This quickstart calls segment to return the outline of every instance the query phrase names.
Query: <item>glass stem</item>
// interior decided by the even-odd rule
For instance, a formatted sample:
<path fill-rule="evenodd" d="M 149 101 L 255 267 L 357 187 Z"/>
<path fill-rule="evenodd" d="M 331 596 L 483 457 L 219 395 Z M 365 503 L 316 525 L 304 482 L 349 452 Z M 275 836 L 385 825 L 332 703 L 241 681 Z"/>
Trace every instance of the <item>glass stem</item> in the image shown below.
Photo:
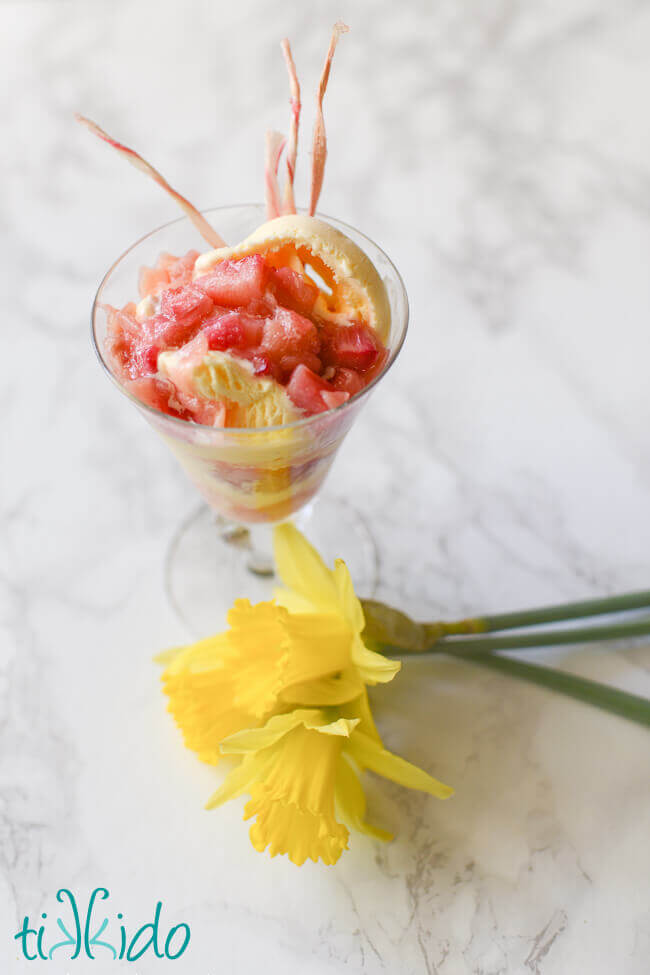
<path fill-rule="evenodd" d="M 273 524 L 264 523 L 249 526 L 246 565 L 249 571 L 255 575 L 265 577 L 272 577 L 275 573 L 275 567 L 273 549 Z"/>

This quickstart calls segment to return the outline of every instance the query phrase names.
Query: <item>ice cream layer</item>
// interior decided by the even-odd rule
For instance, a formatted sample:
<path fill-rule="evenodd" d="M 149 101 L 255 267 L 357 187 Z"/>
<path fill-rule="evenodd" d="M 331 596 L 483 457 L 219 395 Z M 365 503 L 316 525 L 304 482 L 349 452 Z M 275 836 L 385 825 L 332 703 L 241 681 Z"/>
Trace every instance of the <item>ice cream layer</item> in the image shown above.
<path fill-rule="evenodd" d="M 211 351 L 192 355 L 183 350 L 162 352 L 158 358 L 158 370 L 180 390 L 223 405 L 227 415 L 227 426 L 238 428 L 258 428 L 282 425 L 299 418 L 301 414 L 289 398 L 284 387 L 273 380 L 255 375 L 252 363 L 237 359 L 225 352 Z"/>

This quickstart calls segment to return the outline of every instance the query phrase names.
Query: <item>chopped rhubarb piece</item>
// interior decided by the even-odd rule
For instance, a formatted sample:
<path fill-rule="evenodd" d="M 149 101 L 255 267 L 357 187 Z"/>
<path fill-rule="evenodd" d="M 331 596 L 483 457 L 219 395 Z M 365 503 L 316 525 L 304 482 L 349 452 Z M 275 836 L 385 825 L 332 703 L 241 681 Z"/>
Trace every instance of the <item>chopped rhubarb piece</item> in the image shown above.
<path fill-rule="evenodd" d="M 233 349 L 232 352 L 240 359 L 244 359 L 252 364 L 254 374 L 260 376 L 267 376 L 276 379 L 279 383 L 283 377 L 281 371 L 274 361 L 264 352 L 257 347 L 243 349 Z"/>
<path fill-rule="evenodd" d="M 141 268 L 139 276 L 139 292 L 141 299 L 152 295 L 157 295 L 169 285 L 169 275 L 166 269 L 158 268 L 151 268 L 146 266 Z"/>
<path fill-rule="evenodd" d="M 273 375 L 273 367 L 271 361 L 267 355 L 263 353 L 256 352 L 247 357 L 253 365 L 253 370 L 255 375 L 259 375 L 268 376 Z"/>
<path fill-rule="evenodd" d="M 350 397 L 350 393 L 345 391 L 334 391 L 324 390 L 321 394 L 323 400 L 328 408 L 332 409 L 346 402 Z"/>
<path fill-rule="evenodd" d="M 304 315 L 310 315 L 319 294 L 319 290 L 317 286 L 303 275 L 286 266 L 270 269 L 270 287 L 278 303 L 284 307 L 294 310 Z"/>
<path fill-rule="evenodd" d="M 179 258 L 168 252 L 161 252 L 156 263 L 156 268 L 168 271 L 176 264 Z"/>
<path fill-rule="evenodd" d="M 133 371 L 136 375 L 144 377 L 152 375 L 157 372 L 157 363 L 159 353 L 164 350 L 165 345 L 157 340 L 149 344 L 143 344 L 139 346 L 133 357 L 132 364 Z"/>
<path fill-rule="evenodd" d="M 182 257 L 177 257 L 171 254 L 163 252 L 159 257 L 154 268 L 143 266 L 140 271 L 139 282 L 139 293 L 142 298 L 152 295 L 157 295 L 170 285 L 175 286 L 186 284 L 191 284 L 194 264 L 199 255 L 197 251 L 192 250 Z"/>
<path fill-rule="evenodd" d="M 160 312 L 163 317 L 188 326 L 197 324 L 209 314 L 213 306 L 212 299 L 200 288 L 190 285 L 184 285 L 166 289 L 161 295 Z"/>
<path fill-rule="evenodd" d="M 209 295 L 215 303 L 232 308 L 246 306 L 253 301 L 262 299 L 266 288 L 268 272 L 267 264 L 260 255 L 255 254 L 236 260 L 225 260 L 215 265 L 209 273 L 197 279 L 195 283 Z"/>
<path fill-rule="evenodd" d="M 387 348 L 383 346 L 380 346 L 377 357 L 371 368 L 366 371 L 363 376 L 364 385 L 368 384 L 376 378 L 383 370 L 389 357 L 389 352 Z"/>
<path fill-rule="evenodd" d="M 136 340 L 140 333 L 140 325 L 135 316 L 135 307 L 132 302 L 120 309 L 109 306 L 105 306 L 107 317 L 107 329 L 108 333 L 111 337 L 115 337 L 124 335 L 130 340 Z"/>
<path fill-rule="evenodd" d="M 168 318 L 163 315 L 159 314 L 146 320 L 142 326 L 142 335 L 140 346 L 155 345 L 159 351 L 170 349 L 176 349 L 192 339 L 198 327 L 198 323 L 190 318 L 189 322 L 182 318 L 178 321 L 172 318 Z"/>
<path fill-rule="evenodd" d="M 227 411 L 226 404 L 222 401 L 211 400 L 205 397 L 182 390 L 169 381 L 170 386 L 174 389 L 174 400 L 182 411 L 184 418 L 207 426 L 222 427 L 226 425 Z"/>
<path fill-rule="evenodd" d="M 292 373 L 296 366 L 302 363 L 316 373 L 320 373 L 322 369 L 322 364 L 320 359 L 314 354 L 310 352 L 304 352 L 300 355 L 290 355 L 281 357 L 278 363 L 280 374 L 287 377 Z"/>
<path fill-rule="evenodd" d="M 188 419 L 188 415 L 177 398 L 175 387 L 169 380 L 149 376 L 133 380 L 128 385 L 128 389 L 142 402 L 160 411 L 179 418 Z"/>
<path fill-rule="evenodd" d="M 222 401 L 211 400 L 201 396 L 185 397 L 182 393 L 179 397 L 188 410 L 191 410 L 191 415 L 195 422 L 209 426 L 222 427 L 226 426 L 227 410 L 226 404 Z"/>
<path fill-rule="evenodd" d="M 379 351 L 379 345 L 373 332 L 363 324 L 355 324 L 348 326 L 340 326 L 328 324 L 321 331 L 322 348 L 321 357 L 326 365 L 331 365 L 341 368 L 352 369 L 358 372 L 363 372 L 369 369 L 376 361 Z"/>
<path fill-rule="evenodd" d="M 121 310 L 106 305 L 107 321 L 107 328 L 105 345 L 107 354 L 113 368 L 120 378 L 133 377 L 131 366 L 131 360 L 140 337 L 140 326 L 131 307 L 127 306 Z"/>
<path fill-rule="evenodd" d="M 205 323 L 202 332 L 206 336 L 209 350 L 223 351 L 244 346 L 244 335 L 238 316 L 234 313 L 235 317 L 231 319 L 226 316 L 219 317 L 213 322 Z"/>
<path fill-rule="evenodd" d="M 262 348 L 273 358 L 279 361 L 283 356 L 294 356 L 301 360 L 304 354 L 318 355 L 320 348 L 320 340 L 316 326 L 307 318 L 289 309 L 278 307 L 273 317 L 265 320 Z"/>
<path fill-rule="evenodd" d="M 273 314 L 275 307 L 275 302 L 269 301 L 266 295 L 261 299 L 255 299 L 246 306 L 246 312 L 251 315 L 261 318 L 266 318 Z"/>
<path fill-rule="evenodd" d="M 323 397 L 323 392 L 332 392 L 331 386 L 324 380 L 303 364 L 299 364 L 294 370 L 286 387 L 287 393 L 295 405 L 311 414 L 322 412 L 329 408 Z"/>
<path fill-rule="evenodd" d="M 263 319 L 242 312 L 230 311 L 203 322 L 202 330 L 207 338 L 209 349 L 224 351 L 230 349 L 244 350 L 259 345 L 262 338 L 263 328 Z"/>
<path fill-rule="evenodd" d="M 364 388 L 364 382 L 362 378 L 356 371 L 346 368 L 339 368 L 334 373 L 332 377 L 329 381 L 334 389 L 348 392 L 352 396 Z"/>
<path fill-rule="evenodd" d="M 197 250 L 190 250 L 184 257 L 174 258 L 167 268 L 170 283 L 173 285 L 190 284 L 192 280 L 194 265 L 199 254 Z"/>

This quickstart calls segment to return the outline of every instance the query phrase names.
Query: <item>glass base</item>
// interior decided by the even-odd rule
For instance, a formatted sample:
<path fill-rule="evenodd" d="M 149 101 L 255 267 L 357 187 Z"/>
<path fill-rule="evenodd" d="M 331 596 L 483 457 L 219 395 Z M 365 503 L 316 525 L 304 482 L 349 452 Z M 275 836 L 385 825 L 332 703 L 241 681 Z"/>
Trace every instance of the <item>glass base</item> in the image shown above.
<path fill-rule="evenodd" d="M 223 630 L 226 624 L 226 613 L 236 598 L 245 597 L 255 602 L 271 599 L 278 580 L 272 568 L 272 525 L 245 527 L 228 522 L 202 503 L 179 526 L 170 542 L 165 561 L 165 586 L 170 605 L 188 629 L 188 635 L 198 638 Z M 369 597 L 377 590 L 379 565 L 377 549 L 368 525 L 359 511 L 346 501 L 327 496 L 316 499 L 295 515 L 293 521 L 320 553 L 329 567 L 339 556 L 347 562 L 358 595 Z"/>

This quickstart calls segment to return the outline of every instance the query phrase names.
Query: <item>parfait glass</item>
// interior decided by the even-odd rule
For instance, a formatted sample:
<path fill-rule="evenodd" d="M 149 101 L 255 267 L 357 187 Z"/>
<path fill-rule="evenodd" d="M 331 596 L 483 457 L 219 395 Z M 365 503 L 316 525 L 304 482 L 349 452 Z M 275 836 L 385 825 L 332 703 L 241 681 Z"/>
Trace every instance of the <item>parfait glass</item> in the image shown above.
<path fill-rule="evenodd" d="M 370 596 L 377 582 L 377 557 L 372 531 L 351 502 L 318 496 L 341 444 L 373 389 L 380 383 L 402 348 L 408 322 L 408 301 L 400 274 L 382 250 L 357 230 L 336 219 L 322 217 L 353 240 L 367 254 L 385 283 L 392 313 L 387 358 L 383 368 L 363 390 L 338 407 L 282 425 L 263 428 L 215 428 L 172 417 L 138 400 L 113 373 L 105 352 L 106 320 L 105 306 L 122 307 L 135 297 L 140 267 L 153 265 L 161 252 L 181 254 L 201 246 L 196 230 L 187 218 L 176 219 L 141 238 L 117 259 L 101 281 L 92 309 L 92 336 L 99 360 L 113 382 L 168 445 L 203 500 L 196 505 L 188 497 L 188 509 L 170 539 L 165 564 L 165 584 L 172 607 L 196 635 L 212 631 L 222 623 L 224 610 L 240 595 L 256 600 L 270 598 L 273 582 L 271 535 L 273 525 L 292 518 L 330 563 L 335 556 L 345 557 L 358 590 Z M 214 208 L 203 213 L 228 242 L 239 242 L 265 221 L 265 208 L 257 203 Z"/>

